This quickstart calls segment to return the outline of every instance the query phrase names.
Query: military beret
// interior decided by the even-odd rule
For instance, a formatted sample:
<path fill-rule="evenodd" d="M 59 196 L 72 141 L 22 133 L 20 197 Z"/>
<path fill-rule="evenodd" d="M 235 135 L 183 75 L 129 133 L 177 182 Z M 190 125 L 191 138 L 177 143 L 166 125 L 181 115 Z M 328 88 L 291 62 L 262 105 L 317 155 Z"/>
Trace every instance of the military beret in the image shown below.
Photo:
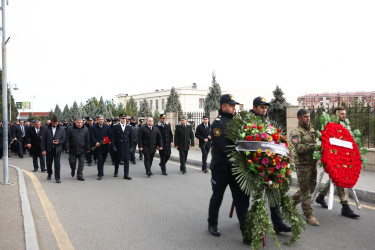
<path fill-rule="evenodd" d="M 270 105 L 266 100 L 264 97 L 258 96 L 260 97 L 256 97 L 253 101 L 253 106 L 258 107 L 256 106 L 263 105 L 269 106 Z"/>
<path fill-rule="evenodd" d="M 233 95 L 229 94 L 225 94 L 221 96 L 220 99 L 220 105 L 223 104 L 227 103 L 228 104 L 239 104 L 239 103 L 235 101 Z"/>
<path fill-rule="evenodd" d="M 310 113 L 310 111 L 305 109 L 300 109 L 299 111 L 298 109 L 297 116 L 297 117 L 301 117 L 306 114 Z"/>

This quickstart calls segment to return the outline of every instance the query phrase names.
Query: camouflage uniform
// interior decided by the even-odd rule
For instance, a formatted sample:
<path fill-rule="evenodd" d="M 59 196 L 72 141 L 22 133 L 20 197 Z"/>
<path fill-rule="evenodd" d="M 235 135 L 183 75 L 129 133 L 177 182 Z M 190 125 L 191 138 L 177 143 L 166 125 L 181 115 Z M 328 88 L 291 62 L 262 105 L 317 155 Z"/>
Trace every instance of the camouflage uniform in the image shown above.
<path fill-rule="evenodd" d="M 314 153 L 316 135 L 315 131 L 310 125 L 306 125 L 300 122 L 297 129 L 292 130 L 290 136 L 292 143 L 294 147 L 293 157 L 296 167 L 298 182 L 300 189 L 293 196 L 295 206 L 301 202 L 303 203 L 301 205 L 305 216 L 308 217 L 312 215 L 311 200 L 311 196 L 314 191 L 316 186 L 317 174 L 317 170 L 316 165 L 317 161 L 313 159 L 313 151 Z"/>
<path fill-rule="evenodd" d="M 345 188 L 340 187 L 336 186 L 336 190 L 340 200 L 341 205 L 342 204 L 348 204 L 349 198 L 347 189 Z M 326 196 L 328 194 L 329 190 L 330 182 L 328 181 L 320 191 L 320 194 L 324 196 Z"/>

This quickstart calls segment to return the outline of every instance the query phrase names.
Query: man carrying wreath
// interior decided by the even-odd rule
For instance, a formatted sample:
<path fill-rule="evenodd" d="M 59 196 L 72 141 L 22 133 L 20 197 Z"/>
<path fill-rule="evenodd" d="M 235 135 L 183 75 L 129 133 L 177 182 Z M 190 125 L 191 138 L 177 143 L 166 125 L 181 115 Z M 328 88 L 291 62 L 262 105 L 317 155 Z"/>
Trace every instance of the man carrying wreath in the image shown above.
<path fill-rule="evenodd" d="M 300 189 L 293 195 L 294 205 L 301 203 L 302 209 L 307 221 L 310 225 L 319 226 L 319 222 L 315 217 L 311 205 L 311 196 L 315 189 L 317 182 L 317 170 L 316 166 L 317 160 L 312 159 L 315 147 L 316 131 L 310 126 L 310 112 L 305 109 L 301 109 L 297 112 L 298 124 L 298 128 L 291 131 L 290 137 L 294 148 L 294 152 L 293 159 L 295 163 L 297 174 L 298 184 Z"/>
<path fill-rule="evenodd" d="M 349 203 L 349 198 L 347 189 L 342 187 L 336 186 L 336 190 L 340 200 L 340 202 L 342 206 L 341 214 L 344 216 L 351 218 L 355 218 L 360 217 L 360 215 L 354 212 L 349 206 L 348 201 Z M 324 199 L 324 198 L 328 193 L 330 184 L 329 180 L 325 185 L 320 191 L 320 193 L 316 199 L 315 201 L 320 204 L 323 208 L 328 208 L 328 206 Z M 340 122 L 345 122 L 346 116 L 346 112 L 345 107 L 340 106 L 333 109 L 333 113 L 335 116 L 337 111 Z"/>

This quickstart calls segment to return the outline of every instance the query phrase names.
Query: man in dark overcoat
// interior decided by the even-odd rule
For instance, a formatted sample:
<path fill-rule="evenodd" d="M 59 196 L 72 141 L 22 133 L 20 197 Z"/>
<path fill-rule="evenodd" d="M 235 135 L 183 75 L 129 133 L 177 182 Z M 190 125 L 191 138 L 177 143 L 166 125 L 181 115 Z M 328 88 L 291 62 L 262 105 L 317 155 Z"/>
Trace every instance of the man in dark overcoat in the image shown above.
<path fill-rule="evenodd" d="M 211 126 L 210 124 L 207 116 L 203 116 L 203 120 L 201 124 L 197 127 L 196 131 L 195 136 L 199 141 L 199 146 L 201 150 L 202 154 L 202 170 L 205 174 L 206 173 L 208 172 L 207 167 L 207 157 L 210 150 L 211 143 L 211 139 L 210 130 Z"/>
<path fill-rule="evenodd" d="M 52 169 L 52 163 L 54 162 L 55 177 L 56 183 L 61 183 L 60 176 L 60 159 L 62 150 L 65 143 L 66 136 L 65 129 L 58 124 L 58 116 L 54 115 L 49 126 L 43 129 L 42 137 L 41 142 L 41 148 L 43 156 L 46 156 L 47 165 L 47 169 L 48 175 L 47 180 L 50 180 L 53 172 Z"/>
<path fill-rule="evenodd" d="M 129 162 L 130 152 L 134 150 L 133 145 L 133 131 L 131 125 L 127 125 L 126 120 L 126 115 L 120 113 L 120 123 L 113 126 L 111 137 L 112 136 L 111 142 L 112 141 L 111 145 L 113 149 L 115 162 L 115 168 L 114 177 L 118 177 L 118 172 L 120 161 L 124 161 L 124 179 L 130 180 L 132 179 L 129 175 Z"/>
<path fill-rule="evenodd" d="M 193 129 L 191 125 L 187 120 L 187 116 L 183 115 L 180 120 L 180 123 L 176 125 L 174 143 L 177 150 L 178 148 L 180 160 L 180 170 L 184 175 L 186 172 L 186 163 L 189 149 L 191 144 L 192 148 L 195 144 L 194 139 L 194 134 Z"/>
<path fill-rule="evenodd" d="M 152 162 L 157 148 L 157 146 L 159 150 L 162 150 L 162 138 L 159 129 L 155 126 L 153 124 L 153 118 L 148 116 L 147 120 L 147 124 L 140 128 L 138 132 L 138 138 L 139 150 L 143 152 L 144 156 L 144 163 L 146 171 L 146 173 L 149 178 L 152 174 L 153 175 L 151 171 Z"/>
<path fill-rule="evenodd" d="M 163 149 L 159 151 L 160 158 L 160 162 L 159 164 L 161 168 L 162 172 L 163 175 L 167 175 L 166 170 L 166 164 L 168 161 L 170 157 L 171 153 L 171 148 L 173 145 L 173 135 L 170 124 L 166 121 L 166 117 L 165 114 L 160 114 L 160 120 L 157 124 L 156 126 L 157 126 L 161 134 L 163 143 Z"/>
<path fill-rule="evenodd" d="M 111 143 L 104 143 L 104 140 L 106 136 L 109 140 L 111 137 L 111 132 L 110 127 L 106 124 L 104 124 L 104 119 L 102 115 L 97 116 L 97 120 L 96 124 L 91 128 L 91 134 L 90 132 L 91 139 L 91 143 L 96 147 L 94 150 L 94 154 L 96 155 L 97 159 L 98 177 L 96 179 L 101 180 L 104 174 L 104 163 L 109 152 L 109 144 Z"/>
<path fill-rule="evenodd" d="M 38 170 L 39 166 L 38 165 L 38 157 L 40 162 L 41 171 L 44 172 L 46 171 L 45 160 L 44 156 L 42 155 L 41 144 L 42 135 L 43 129 L 41 126 L 40 121 L 36 120 L 33 124 L 33 126 L 29 127 L 26 133 L 26 146 L 30 149 L 30 153 L 33 159 L 33 166 L 34 168 L 33 172 L 39 171 Z"/>

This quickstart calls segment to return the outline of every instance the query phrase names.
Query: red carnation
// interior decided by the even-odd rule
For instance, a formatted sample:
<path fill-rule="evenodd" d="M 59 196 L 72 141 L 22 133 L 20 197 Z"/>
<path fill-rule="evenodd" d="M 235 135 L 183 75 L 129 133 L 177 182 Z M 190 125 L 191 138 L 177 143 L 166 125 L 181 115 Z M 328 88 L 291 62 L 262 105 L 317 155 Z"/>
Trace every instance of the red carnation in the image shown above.
<path fill-rule="evenodd" d="M 269 178 L 267 178 L 263 179 L 267 182 L 269 181 Z"/>
<path fill-rule="evenodd" d="M 259 130 L 263 128 L 262 126 L 258 126 L 258 128 Z"/>
<path fill-rule="evenodd" d="M 253 159 L 254 162 L 258 162 L 259 160 L 259 158 L 255 157 Z"/>
<path fill-rule="evenodd" d="M 276 177 L 279 179 L 283 176 L 280 174 Z"/>
<path fill-rule="evenodd" d="M 272 167 L 268 168 L 268 172 L 272 173 L 270 174 L 274 173 L 274 169 L 275 168 Z"/>
<path fill-rule="evenodd" d="M 256 155 L 258 157 L 262 156 L 260 155 L 262 154 L 257 152 Z"/>
<path fill-rule="evenodd" d="M 256 141 L 261 141 L 261 138 L 260 137 L 256 137 L 255 140 Z"/>
<path fill-rule="evenodd" d="M 281 133 L 283 131 L 281 129 L 277 129 L 277 132 Z"/>
<path fill-rule="evenodd" d="M 252 141 L 252 136 L 250 135 L 246 137 L 247 142 L 248 141 Z"/>
<path fill-rule="evenodd" d="M 281 178 L 279 181 L 280 185 L 282 182 Z"/>
<path fill-rule="evenodd" d="M 248 129 L 250 127 L 247 125 L 246 124 L 245 129 Z"/>
<path fill-rule="evenodd" d="M 258 169 L 259 172 L 263 171 L 263 166 L 260 166 Z"/>

